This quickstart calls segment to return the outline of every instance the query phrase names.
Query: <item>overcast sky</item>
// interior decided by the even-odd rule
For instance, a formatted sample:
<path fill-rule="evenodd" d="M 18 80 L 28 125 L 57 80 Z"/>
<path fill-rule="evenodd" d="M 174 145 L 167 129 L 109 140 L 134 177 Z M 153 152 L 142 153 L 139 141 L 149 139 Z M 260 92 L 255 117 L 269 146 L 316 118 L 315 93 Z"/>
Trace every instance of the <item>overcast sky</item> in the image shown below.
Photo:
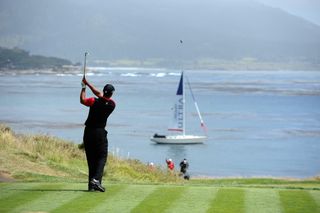
<path fill-rule="evenodd" d="M 304 18 L 317 24 L 320 25 L 320 0 L 250 0 L 252 1 L 256 1 L 264 3 L 264 4 L 283 9 L 284 10 L 292 14 L 303 17 Z M 78 4 L 82 1 L 87 3 L 91 2 L 89 0 L 89 2 L 85 0 L 69 0 L 69 2 L 76 1 Z M 241 0 L 229 0 L 229 1 L 233 1 L 236 2 Z M 0 0 L 0 5 L 1 7 L 2 0 Z"/>
<path fill-rule="evenodd" d="M 280 8 L 285 10 L 292 14 L 304 17 L 304 18 L 313 22 L 319 25 L 320 25 L 320 0 L 257 0 L 267 5 L 271 5 L 271 6 Z"/>

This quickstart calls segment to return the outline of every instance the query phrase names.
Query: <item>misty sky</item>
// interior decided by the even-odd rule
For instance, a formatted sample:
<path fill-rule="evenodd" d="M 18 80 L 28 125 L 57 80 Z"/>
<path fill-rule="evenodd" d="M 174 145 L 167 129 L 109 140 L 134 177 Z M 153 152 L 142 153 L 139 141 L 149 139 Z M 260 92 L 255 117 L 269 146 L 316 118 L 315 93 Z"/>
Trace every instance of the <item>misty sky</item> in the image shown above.
<path fill-rule="evenodd" d="M 283 9 L 292 14 L 300 16 L 319 25 L 320 25 L 320 0 L 256 0 L 268 5 L 269 5 Z"/>
<path fill-rule="evenodd" d="M 0 0 L 0 46 L 11 48 L 18 47 L 25 49 L 35 54 L 50 56 L 57 56 L 77 61 L 79 56 L 79 50 L 94 50 L 97 58 L 142 58 L 147 57 L 156 58 L 176 56 L 175 47 L 172 43 L 175 38 L 184 37 L 184 41 L 189 39 L 191 49 L 185 54 L 189 57 L 203 57 L 232 58 L 248 56 L 259 58 L 278 57 L 282 56 L 289 57 L 302 57 L 318 57 L 320 41 L 320 0 L 175 0 L 107 0 L 57 0 L 53 1 L 33 0 Z M 318 25 L 313 25 L 292 15 L 301 17 Z M 268 54 L 264 52 L 266 48 L 270 50 Z M 289 45 L 291 41 L 297 46 Z M 158 42 L 154 42 L 156 37 Z M 276 51 L 279 55 L 275 56 Z"/>

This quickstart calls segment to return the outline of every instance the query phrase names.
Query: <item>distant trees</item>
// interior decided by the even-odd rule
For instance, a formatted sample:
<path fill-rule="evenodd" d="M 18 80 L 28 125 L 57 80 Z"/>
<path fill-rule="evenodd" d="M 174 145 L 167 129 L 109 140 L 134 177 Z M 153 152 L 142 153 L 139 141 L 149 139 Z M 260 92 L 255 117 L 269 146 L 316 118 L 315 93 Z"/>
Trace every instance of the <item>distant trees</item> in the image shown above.
<path fill-rule="evenodd" d="M 54 68 L 61 67 L 64 65 L 72 65 L 72 62 L 68 60 L 55 57 L 48 57 L 37 55 L 32 55 L 27 51 L 19 48 L 7 49 L 9 48 L 0 47 L 0 69 L 39 69 Z"/>

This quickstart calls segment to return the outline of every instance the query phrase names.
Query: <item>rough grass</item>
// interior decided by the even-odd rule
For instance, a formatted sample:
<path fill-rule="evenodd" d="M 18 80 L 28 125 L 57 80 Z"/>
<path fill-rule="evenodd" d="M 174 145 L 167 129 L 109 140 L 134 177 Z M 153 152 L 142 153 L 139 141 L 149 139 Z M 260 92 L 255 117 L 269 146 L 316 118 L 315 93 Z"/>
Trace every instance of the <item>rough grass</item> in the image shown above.
<path fill-rule="evenodd" d="M 8 127 L 4 125 L 0 125 L 0 172 L 19 180 L 40 181 L 40 180 L 47 181 L 53 180 L 66 181 L 87 181 L 87 165 L 84 151 L 79 149 L 77 145 L 71 142 L 65 141 L 58 138 L 46 135 L 17 135 Z M 131 182 L 170 182 L 174 183 L 183 181 L 175 174 L 168 173 L 164 168 L 157 167 L 151 168 L 139 161 L 131 159 L 126 160 L 115 157 L 109 152 L 107 167 L 108 172 L 105 176 L 106 180 L 112 181 Z"/>

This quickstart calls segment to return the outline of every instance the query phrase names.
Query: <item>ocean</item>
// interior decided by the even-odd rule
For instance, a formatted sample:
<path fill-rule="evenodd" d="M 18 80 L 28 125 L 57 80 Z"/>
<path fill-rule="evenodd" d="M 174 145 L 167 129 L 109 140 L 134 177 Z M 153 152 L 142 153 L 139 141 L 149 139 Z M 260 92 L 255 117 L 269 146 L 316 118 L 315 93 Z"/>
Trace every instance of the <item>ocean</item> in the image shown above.
<path fill-rule="evenodd" d="M 312 71 L 226 71 L 186 70 L 185 73 L 188 77 L 208 131 L 208 139 L 204 144 L 192 145 L 157 145 L 149 140 L 154 133 L 166 134 L 172 115 L 171 108 L 175 100 L 175 96 L 180 76 L 180 70 L 157 69 L 91 67 L 86 78 L 101 90 L 106 83 L 112 83 L 116 89 L 113 98 L 117 104 L 115 111 L 109 118 L 108 125 L 109 151 L 120 157 L 138 159 L 145 163 L 152 162 L 160 166 L 165 166 L 165 158 L 172 158 L 178 170 L 180 160 L 185 158 L 190 162 L 189 172 L 191 176 L 226 177 L 281 177 L 304 178 L 320 175 L 320 72 Z M 79 97 L 80 92 L 81 70 L 73 72 L 29 71 L 20 72 L 10 71 L 0 73 L 0 122 L 8 125 L 16 132 L 29 134 L 38 133 L 56 136 L 78 144 L 82 142 L 83 124 L 87 116 L 88 108 L 80 104 Z M 197 114 L 189 91 L 186 88 L 186 132 L 192 134 L 203 134 Z M 87 93 L 88 98 L 93 93 Z"/>

